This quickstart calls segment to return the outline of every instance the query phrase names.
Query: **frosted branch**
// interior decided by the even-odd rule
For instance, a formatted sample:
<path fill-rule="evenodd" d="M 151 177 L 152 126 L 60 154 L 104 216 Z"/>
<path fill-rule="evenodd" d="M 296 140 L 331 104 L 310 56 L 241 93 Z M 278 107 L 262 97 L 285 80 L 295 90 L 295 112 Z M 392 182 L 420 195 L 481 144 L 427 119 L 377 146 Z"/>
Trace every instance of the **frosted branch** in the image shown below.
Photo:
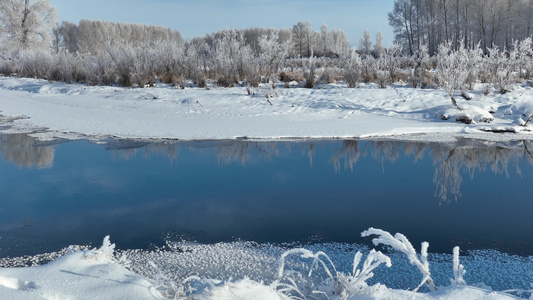
<path fill-rule="evenodd" d="M 402 233 L 397 233 L 393 237 L 389 232 L 379 229 L 371 228 L 361 233 L 362 238 L 372 235 L 377 235 L 378 237 L 372 240 L 375 246 L 380 244 L 389 246 L 405 254 L 411 264 L 417 267 L 422 274 L 423 278 L 420 284 L 414 291 L 417 291 L 422 285 L 426 285 L 431 290 L 435 290 L 437 289 L 430 274 L 429 265 L 427 258 L 427 250 L 429 246 L 429 243 L 423 241 L 421 248 L 421 254 L 419 258 L 414 248 L 407 238 Z"/>

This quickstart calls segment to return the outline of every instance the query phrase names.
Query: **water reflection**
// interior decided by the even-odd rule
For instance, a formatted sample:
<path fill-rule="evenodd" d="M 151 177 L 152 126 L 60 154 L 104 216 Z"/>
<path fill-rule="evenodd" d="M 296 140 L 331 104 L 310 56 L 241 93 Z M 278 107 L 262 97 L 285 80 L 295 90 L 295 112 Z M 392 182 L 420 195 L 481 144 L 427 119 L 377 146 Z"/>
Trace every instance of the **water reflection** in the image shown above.
<path fill-rule="evenodd" d="M 456 198 L 461 194 L 460 190 L 463 179 L 460 172 L 466 172 L 473 178 L 476 171 L 484 171 L 488 168 L 495 174 L 504 174 L 509 178 L 509 169 L 514 168 L 517 174 L 521 174 L 519 161 L 524 159 L 533 165 L 533 157 L 529 149 L 533 146 L 532 141 L 518 141 L 506 143 L 485 143 L 480 141 L 470 140 L 461 140 L 454 145 L 440 144 L 433 145 L 431 153 L 436 166 L 434 181 L 437 187 L 437 195 L 446 201 L 448 192 Z"/>
<path fill-rule="evenodd" d="M 428 152 L 432 159 L 435 166 L 434 181 L 436 189 L 436 196 L 446 201 L 449 194 L 456 199 L 461 195 L 460 191 L 463 180 L 462 173 L 469 173 L 472 179 L 477 171 L 485 171 L 488 167 L 493 173 L 509 175 L 509 168 L 515 168 L 517 173 L 521 175 L 519 161 L 524 158 L 533 166 L 533 154 L 530 149 L 533 148 L 533 141 L 515 141 L 500 143 L 468 139 L 462 139 L 452 143 L 437 143 L 382 141 L 370 141 L 368 147 L 361 148 L 356 140 L 343 142 L 343 147 L 333 154 L 331 160 L 336 171 L 340 170 L 341 161 L 344 161 L 344 167 L 352 170 L 359 159 L 371 153 L 371 157 L 380 162 L 395 162 L 403 151 L 404 156 L 412 156 L 414 163 L 424 158 L 424 153 Z"/>
<path fill-rule="evenodd" d="M 469 139 L 462 139 L 452 143 L 420 142 L 403 142 L 391 140 L 370 141 L 350 140 L 342 141 L 341 147 L 333 150 L 331 154 L 330 161 L 336 173 L 344 169 L 356 171 L 356 165 L 361 158 L 369 156 L 383 165 L 384 162 L 396 162 L 402 155 L 412 158 L 414 164 L 427 154 L 432 158 L 435 169 L 433 180 L 436 188 L 435 196 L 447 202 L 450 198 L 457 200 L 461 195 L 461 186 L 463 182 L 463 174 L 469 174 L 472 179 L 476 172 L 490 170 L 496 174 L 504 174 L 508 177 L 510 168 L 515 169 L 516 173 L 521 174 L 519 160 L 525 159 L 533 166 L 533 141 L 493 142 Z M 141 146 L 145 156 L 155 153 L 161 154 L 172 160 L 176 159 L 180 147 L 189 147 L 194 148 L 217 147 L 217 159 L 219 163 L 226 164 L 237 163 L 244 166 L 250 160 L 259 157 L 266 160 L 279 155 L 279 146 L 284 144 L 289 149 L 293 147 L 294 143 L 242 141 L 223 141 L 198 144 L 194 142 L 168 144 L 149 144 Z M 312 168 L 315 154 L 315 141 L 301 141 L 296 143 L 301 149 L 301 153 L 309 158 L 309 163 Z M 113 155 L 125 159 L 129 159 L 137 153 L 138 149 L 114 150 Z"/>
<path fill-rule="evenodd" d="M 451 198 L 457 200 L 461 195 L 461 186 L 463 182 L 463 175 L 466 174 L 473 178 L 476 172 L 490 170 L 496 174 L 505 174 L 508 178 L 510 169 L 514 169 L 517 174 L 521 174 L 519 161 L 524 159 L 533 165 L 533 141 L 492 142 L 468 139 L 462 139 L 452 143 L 402 142 L 391 140 L 365 141 L 356 140 L 332 141 L 264 142 L 243 140 L 231 141 L 214 141 L 180 142 L 173 141 L 155 142 L 128 140 L 113 140 L 105 144 L 114 159 L 130 160 L 140 155 L 147 158 L 154 154 L 165 157 L 172 163 L 178 160 L 181 147 L 196 150 L 216 148 L 216 158 L 219 165 L 227 165 L 235 163 L 245 166 L 250 160 L 270 160 L 279 156 L 281 146 L 291 150 L 299 147 L 301 154 L 307 156 L 311 168 L 315 157 L 316 143 L 333 143 L 340 146 L 332 148 L 329 161 L 336 173 L 346 169 L 357 173 L 357 164 L 361 158 L 370 157 L 381 164 L 384 172 L 384 162 L 396 162 L 402 155 L 411 159 L 413 163 L 424 159 L 426 153 L 432 159 L 435 169 L 433 180 L 435 187 L 435 196 L 447 202 Z M 23 134 L 11 134 L 9 135 L 0 135 L 0 150 L 5 160 L 13 162 L 19 167 L 43 169 L 52 167 L 54 159 L 54 147 L 40 144 L 33 138 Z"/>
<path fill-rule="evenodd" d="M 24 134 L 10 134 L 8 135 L 0 135 L 0 151 L 2 154 L 5 161 L 10 161 L 19 167 L 43 169 L 53 167 L 54 153 L 55 149 L 51 146 L 37 144 L 36 139 Z"/>
<path fill-rule="evenodd" d="M 128 140 L 111 140 L 106 143 L 106 149 L 109 150 L 113 158 L 117 158 L 123 160 L 129 160 L 140 154 L 144 157 L 148 157 L 153 154 L 158 154 L 168 159 L 171 163 L 178 158 L 179 148 L 176 143 L 169 143 L 161 142 L 153 143 L 144 141 Z"/>
<path fill-rule="evenodd" d="M 531 253 L 533 242 L 529 215 L 533 204 L 529 198 L 532 188 L 527 182 L 533 175 L 532 142 L 521 141 L 498 143 L 464 139 L 453 143 L 437 143 L 349 140 L 325 140 L 260 142 L 248 140 L 226 141 L 160 141 L 110 140 L 104 146 L 80 140 L 50 147 L 22 135 L 0 136 L 0 147 L 5 163 L 0 161 L 0 194 L 2 198 L 0 209 L 0 256 L 34 250 L 36 245 L 67 243 L 101 242 L 102 236 L 110 234 L 119 246 L 144 248 L 151 243 L 158 244 L 169 234 L 177 236 L 190 235 L 199 242 L 219 242 L 239 238 L 256 241 L 278 242 L 314 240 L 325 241 L 358 242 L 358 233 L 372 226 L 407 234 L 416 243 L 428 238 L 433 250 L 448 253 L 453 245 L 489 248 L 514 249 L 515 253 Z M 462 195 L 463 199 L 449 205 L 440 205 Z M 52 167 L 44 170 L 27 170 L 43 166 Z M 12 162 L 25 168 L 16 169 Z M 34 157 L 50 157 L 46 161 Z"/>
<path fill-rule="evenodd" d="M 264 160 L 270 159 L 279 155 L 279 151 L 277 143 L 268 143 L 246 142 L 236 142 L 234 143 L 230 143 L 218 146 L 217 160 L 220 164 L 224 164 L 239 163 L 244 166 L 249 159 L 251 158 L 252 152 L 257 153 L 258 157 Z"/>

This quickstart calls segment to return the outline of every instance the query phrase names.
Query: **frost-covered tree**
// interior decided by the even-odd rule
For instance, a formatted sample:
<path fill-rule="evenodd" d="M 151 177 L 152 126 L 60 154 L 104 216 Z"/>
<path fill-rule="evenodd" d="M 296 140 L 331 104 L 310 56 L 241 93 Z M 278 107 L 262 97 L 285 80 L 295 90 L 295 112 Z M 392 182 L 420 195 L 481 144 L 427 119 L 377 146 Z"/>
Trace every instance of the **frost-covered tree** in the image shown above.
<path fill-rule="evenodd" d="M 51 6 L 49 0 L 0 0 L 0 44 L 3 51 L 10 52 L 20 50 L 37 48 L 42 49 L 51 47 L 52 34 L 51 31 L 55 25 L 57 16 L 55 8 Z"/>
<path fill-rule="evenodd" d="M 231 86 L 240 79 L 244 79 L 247 66 L 246 64 L 250 62 L 253 52 L 249 46 L 245 42 L 242 32 L 235 30 L 226 30 L 222 32 L 221 31 L 222 37 L 214 42 L 214 50 L 211 59 L 213 71 L 218 78 L 217 81 L 219 85 L 228 87 Z"/>
<path fill-rule="evenodd" d="M 321 47 L 319 48 L 321 51 L 323 56 L 327 55 L 330 51 L 330 47 L 332 43 L 331 39 L 332 37 L 329 33 L 327 24 L 322 24 L 320 31 L 320 39 Z"/>
<path fill-rule="evenodd" d="M 383 45 L 383 36 L 381 32 L 378 32 L 376 35 L 376 42 L 374 46 L 374 56 L 378 58 L 382 56 L 385 50 L 384 46 Z"/>
<path fill-rule="evenodd" d="M 362 55 L 366 56 L 371 54 L 372 50 L 372 46 L 371 35 L 370 31 L 367 29 L 364 33 L 359 42 L 359 50 L 361 54 Z"/>
<path fill-rule="evenodd" d="M 396 42 L 401 44 L 412 56 L 422 45 L 426 45 L 431 55 L 436 54 L 439 43 L 452 42 L 452 49 L 457 50 L 461 42 L 463 47 L 473 49 L 480 43 L 483 51 L 487 54 L 487 49 L 496 45 L 501 49 L 510 49 L 514 40 L 522 40 L 533 35 L 533 2 L 529 0 L 442 0 L 435 1 L 421 0 L 395 0 L 392 12 L 388 13 L 389 23 L 393 28 Z"/>
<path fill-rule="evenodd" d="M 440 86 L 445 89 L 450 97 L 453 106 L 457 108 L 461 109 L 457 102 L 455 97 L 456 92 L 464 89 L 464 86 L 469 73 L 469 65 L 471 65 L 470 60 L 473 57 L 469 55 L 470 51 L 461 46 L 457 51 L 452 49 L 451 43 L 444 43 L 439 46 L 439 50 L 437 56 L 437 76 Z"/>
<path fill-rule="evenodd" d="M 208 69 L 208 61 L 211 54 L 211 49 L 204 39 L 200 38 L 196 38 L 188 41 L 184 44 L 184 67 L 186 76 L 190 79 L 196 84 L 200 87 L 204 87 L 206 83 L 205 74 Z"/>
<path fill-rule="evenodd" d="M 105 50 L 108 44 L 112 45 L 127 44 L 138 46 L 142 45 L 149 46 L 164 41 L 168 41 L 176 43 L 183 43 L 181 35 L 178 31 L 169 28 L 158 26 L 152 26 L 141 24 L 119 23 L 104 21 L 81 20 L 78 25 L 78 47 L 81 52 L 85 52 L 96 53 Z"/>
<path fill-rule="evenodd" d="M 292 37 L 294 48 L 294 52 L 296 56 L 305 57 L 309 57 L 311 54 L 312 43 L 313 37 L 314 32 L 311 27 L 311 22 L 307 21 L 308 22 L 299 22 L 292 27 Z"/>
<path fill-rule="evenodd" d="M 184 46 L 179 43 L 175 43 L 168 41 L 162 41 L 145 50 L 148 57 L 147 63 L 150 68 L 145 70 L 145 72 L 151 72 L 154 74 L 164 82 L 175 84 L 182 83 L 186 74 L 185 63 L 185 54 Z"/>
<path fill-rule="evenodd" d="M 418 87 L 425 88 L 429 83 L 429 78 L 430 74 L 428 71 L 430 68 L 430 58 L 427 45 L 422 45 L 419 50 L 418 49 L 412 57 L 411 56 L 413 67 L 411 77 L 411 81 L 414 88 Z"/>
<path fill-rule="evenodd" d="M 531 59 L 533 56 L 533 42 L 531 36 L 519 42 L 515 41 L 513 44 L 513 52 L 516 54 L 512 55 L 517 59 L 518 75 L 522 78 L 526 79 L 530 79 L 533 74 L 533 63 Z"/>
<path fill-rule="evenodd" d="M 413 2 L 410 0 L 396 0 L 394 3 L 393 11 L 388 14 L 388 18 L 390 26 L 392 27 L 395 34 L 395 40 L 403 46 L 403 48 L 407 50 L 410 55 L 414 54 L 415 48 L 414 34 L 413 29 L 415 22 L 416 18 L 413 16 L 416 10 L 414 8 Z"/>
<path fill-rule="evenodd" d="M 277 32 L 272 32 L 269 36 L 265 35 L 259 38 L 259 44 L 262 53 L 260 57 L 262 64 L 261 68 L 265 73 L 266 81 L 275 79 L 274 75 L 282 66 L 284 60 L 288 54 L 290 46 L 289 42 L 279 43 L 279 36 Z"/>
<path fill-rule="evenodd" d="M 346 35 L 344 31 L 336 29 L 333 30 L 328 33 L 331 35 L 331 43 L 332 41 L 331 48 L 330 48 L 333 56 L 342 57 L 348 55 L 350 52 L 350 45 L 348 40 L 348 36 Z"/>
<path fill-rule="evenodd" d="M 63 21 L 60 26 L 59 25 L 57 29 L 58 35 L 58 46 L 62 48 L 71 53 L 75 53 L 79 50 L 79 46 L 78 42 L 79 38 L 79 29 L 77 25 L 66 21 Z"/>

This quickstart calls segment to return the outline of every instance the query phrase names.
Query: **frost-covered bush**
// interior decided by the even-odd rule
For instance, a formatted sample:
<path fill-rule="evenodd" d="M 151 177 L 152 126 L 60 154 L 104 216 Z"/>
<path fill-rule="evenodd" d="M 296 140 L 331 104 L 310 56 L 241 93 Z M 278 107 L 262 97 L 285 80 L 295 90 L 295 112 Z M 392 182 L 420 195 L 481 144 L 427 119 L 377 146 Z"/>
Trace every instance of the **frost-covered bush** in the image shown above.
<path fill-rule="evenodd" d="M 303 248 L 297 248 L 286 251 L 282 254 L 278 271 L 278 279 L 271 285 L 276 289 L 291 296 L 302 297 L 303 300 L 313 295 L 323 294 L 327 297 L 332 296 L 340 297 L 340 299 L 347 299 L 353 296 L 368 293 L 370 287 L 366 281 L 374 276 L 373 270 L 383 264 L 390 268 L 392 264 L 390 258 L 380 252 L 375 250 L 371 250 L 361 267 L 359 267 L 363 254 L 358 251 L 354 256 L 352 273 L 347 273 L 339 272 L 327 254 L 321 251 L 315 253 Z M 304 259 L 313 259 L 307 277 L 310 278 L 317 269 L 322 269 L 325 273 L 327 277 L 323 282 L 317 285 L 309 282 L 301 273 L 295 274 L 291 272 L 285 273 L 285 262 L 287 257 L 293 255 L 298 255 Z M 322 287 L 317 290 L 318 287 Z"/>
<path fill-rule="evenodd" d="M 307 66 L 306 64 L 307 69 L 304 76 L 305 76 L 305 88 L 313 88 L 315 85 L 315 73 L 317 66 L 317 62 L 315 58 L 314 58 L 312 54 L 307 61 Z"/>
<path fill-rule="evenodd" d="M 401 58 L 401 54 L 402 50 L 401 46 L 397 44 L 393 44 L 393 45 L 386 49 L 382 55 L 378 58 L 379 69 L 388 73 L 388 81 L 391 82 L 398 80 L 398 68 L 400 64 Z"/>
<path fill-rule="evenodd" d="M 134 76 L 138 76 L 137 69 L 139 63 L 136 49 L 131 45 L 123 45 L 112 47 L 109 44 L 106 51 L 112 59 L 112 66 L 118 76 L 118 84 L 122 86 L 129 87 L 134 84 Z"/>
<path fill-rule="evenodd" d="M 18 53 L 16 57 L 19 62 L 19 68 L 18 72 L 19 76 L 37 78 L 50 79 L 52 71 L 54 67 L 54 57 L 49 50 L 33 50 L 23 50 Z"/>
<path fill-rule="evenodd" d="M 97 84 L 108 85 L 115 84 L 117 76 L 115 72 L 116 72 L 112 67 L 112 59 L 110 55 L 106 52 L 95 55 L 82 55 L 83 70 L 79 73 L 79 77 L 80 82 L 85 82 L 91 85 L 99 85 Z M 83 75 L 83 79 L 81 78 Z"/>
<path fill-rule="evenodd" d="M 377 63 L 375 59 L 371 56 L 367 56 L 362 61 L 362 77 L 364 82 L 366 83 L 370 83 L 374 82 L 376 75 L 375 76 L 377 69 Z"/>
<path fill-rule="evenodd" d="M 212 70 L 217 77 L 217 84 L 225 87 L 229 87 L 240 80 L 245 80 L 247 73 L 251 74 L 257 71 L 252 65 L 254 63 L 253 52 L 249 45 L 246 44 L 242 32 L 235 30 L 226 30 L 221 33 L 221 37 L 215 41 L 214 48 L 211 58 L 211 64 Z"/>
<path fill-rule="evenodd" d="M 382 89 L 386 88 L 386 86 L 392 82 L 392 80 L 389 72 L 378 67 L 376 71 L 375 72 L 375 79 L 379 85 Z"/>
<path fill-rule="evenodd" d="M 336 82 L 337 78 L 337 71 L 335 68 L 327 67 L 323 69 L 320 75 L 319 82 L 325 84 L 331 84 Z"/>
<path fill-rule="evenodd" d="M 175 85 L 182 82 L 186 76 L 184 47 L 180 44 L 165 41 L 156 43 L 152 48 L 146 50 L 146 66 L 144 72 L 151 72 L 164 83 L 171 83 Z"/>
<path fill-rule="evenodd" d="M 469 62 L 470 58 L 468 54 L 469 50 L 462 47 L 454 51 L 451 43 L 444 43 L 439 45 L 437 57 L 437 77 L 439 86 L 443 88 L 448 94 L 454 107 L 461 109 L 457 102 L 455 97 L 456 92 L 462 90 L 468 76 L 469 66 Z"/>
<path fill-rule="evenodd" d="M 9 76 L 16 73 L 18 68 L 15 61 L 11 59 L 0 58 L 0 74 L 1 74 L 5 76 Z"/>
<path fill-rule="evenodd" d="M 72 83 L 80 81 L 80 74 L 79 70 L 81 66 L 79 62 L 79 58 L 66 52 L 62 52 L 57 54 L 54 58 L 54 64 L 52 67 L 50 80 L 63 82 L 64 83 Z"/>
<path fill-rule="evenodd" d="M 361 58 L 357 52 L 354 49 L 348 56 L 343 59 L 344 63 L 343 62 L 344 68 L 344 79 L 346 82 L 347 86 L 351 88 L 355 88 L 359 87 L 359 83 L 361 78 L 362 62 Z"/>
<path fill-rule="evenodd" d="M 492 83 L 502 94 L 508 92 L 512 89 L 512 86 L 516 81 L 514 77 L 515 65 L 517 63 L 516 56 L 516 52 L 501 51 L 497 46 L 488 49 L 489 55 L 487 63 L 492 74 Z"/>

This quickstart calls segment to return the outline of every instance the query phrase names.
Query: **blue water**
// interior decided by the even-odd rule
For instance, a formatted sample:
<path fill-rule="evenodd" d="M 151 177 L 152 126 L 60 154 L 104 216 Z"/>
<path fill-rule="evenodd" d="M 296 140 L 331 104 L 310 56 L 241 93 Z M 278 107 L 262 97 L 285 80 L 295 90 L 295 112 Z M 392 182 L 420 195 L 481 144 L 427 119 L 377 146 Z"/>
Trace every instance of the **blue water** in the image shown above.
<path fill-rule="evenodd" d="M 531 220 L 533 187 L 530 183 L 533 177 L 532 156 L 533 143 L 516 142 L 499 144 L 464 139 L 452 144 L 375 141 L 341 141 L 257 142 L 243 140 L 235 141 L 171 142 L 108 141 L 105 145 L 82 140 L 62 143 L 42 143 L 22 135 L 3 135 L 0 140 L 0 257 L 55 251 L 72 244 L 100 244 L 106 234 L 122 249 L 143 248 L 161 245 L 168 239 L 186 239 L 204 243 L 240 240 L 277 243 L 288 242 L 338 242 L 370 244 L 370 238 L 360 239 L 360 233 L 369 227 L 404 233 L 415 245 L 428 240 L 431 253 L 451 253 L 452 246 L 459 245 L 463 249 L 494 249 L 516 255 L 533 255 L 533 226 Z"/>

